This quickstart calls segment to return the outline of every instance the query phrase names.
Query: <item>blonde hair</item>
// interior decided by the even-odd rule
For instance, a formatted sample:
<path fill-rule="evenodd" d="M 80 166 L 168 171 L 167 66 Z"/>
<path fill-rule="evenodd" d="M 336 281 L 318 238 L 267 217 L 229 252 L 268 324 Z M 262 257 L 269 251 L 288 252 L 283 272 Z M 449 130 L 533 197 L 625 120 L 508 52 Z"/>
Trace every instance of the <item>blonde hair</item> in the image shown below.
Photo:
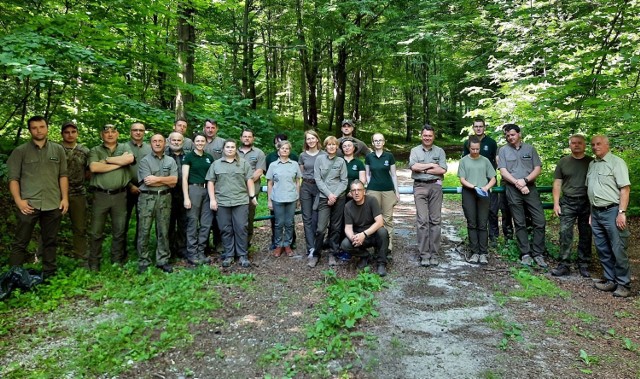
<path fill-rule="evenodd" d="M 308 130 L 304 132 L 303 151 L 305 151 L 309 150 L 309 146 L 307 145 L 306 140 L 307 135 L 311 135 L 315 137 L 317 140 L 317 147 L 320 151 L 321 150 L 323 146 L 322 142 L 318 134 L 315 130 Z"/>

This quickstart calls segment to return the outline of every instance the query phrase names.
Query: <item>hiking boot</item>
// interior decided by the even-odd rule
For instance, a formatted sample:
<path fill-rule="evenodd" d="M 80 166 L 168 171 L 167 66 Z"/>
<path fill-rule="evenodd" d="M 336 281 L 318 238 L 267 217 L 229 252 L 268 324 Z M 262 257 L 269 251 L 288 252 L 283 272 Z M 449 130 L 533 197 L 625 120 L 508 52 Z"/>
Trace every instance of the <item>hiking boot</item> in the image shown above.
<path fill-rule="evenodd" d="M 287 257 L 292 257 L 294 256 L 294 252 L 290 246 L 286 246 L 285 248 L 284 246 L 284 250 Z"/>
<path fill-rule="evenodd" d="M 171 265 L 169 264 L 165 264 L 163 265 L 158 265 L 157 268 L 166 273 L 172 273 L 173 271 L 173 269 Z"/>
<path fill-rule="evenodd" d="M 233 258 L 229 257 L 226 257 L 222 262 L 222 267 L 230 267 L 233 262 Z"/>
<path fill-rule="evenodd" d="M 468 263 L 477 264 L 479 263 L 479 255 L 475 253 L 469 258 Z"/>
<path fill-rule="evenodd" d="M 591 275 L 588 269 L 588 267 L 579 267 L 579 272 L 581 276 L 587 278 L 591 277 Z"/>
<path fill-rule="evenodd" d="M 570 270 L 569 267 L 564 264 L 559 264 L 558 267 L 550 271 L 553 276 L 567 276 L 570 274 Z"/>
<path fill-rule="evenodd" d="M 358 270 L 363 270 L 369 265 L 368 258 L 366 257 L 361 257 L 359 261 L 357 267 Z"/>
<path fill-rule="evenodd" d="M 329 266 L 335 266 L 337 265 L 337 261 L 334 255 L 332 253 L 329 257 Z"/>
<path fill-rule="evenodd" d="M 273 251 L 273 256 L 276 257 L 280 257 L 282 253 L 282 248 L 278 246 L 279 247 L 274 248 Z"/>
<path fill-rule="evenodd" d="M 548 265 L 545 261 L 542 255 L 539 255 L 533 258 L 536 264 L 541 268 L 547 268 L 548 266 Z"/>
<path fill-rule="evenodd" d="M 532 266 L 533 262 L 533 260 L 530 255 L 524 255 L 521 259 L 521 265 L 526 266 Z"/>
<path fill-rule="evenodd" d="M 489 262 L 488 261 L 487 254 L 481 254 L 479 258 L 479 264 L 482 265 L 488 265 Z"/>
<path fill-rule="evenodd" d="M 421 258 L 420 266 L 421 265 L 423 267 L 429 267 L 430 265 L 430 258 L 428 258 L 424 257 L 426 258 Z"/>
<path fill-rule="evenodd" d="M 251 265 L 250 261 L 249 260 L 246 256 L 241 256 L 239 259 L 239 263 L 241 267 L 245 268 L 249 268 Z"/>
<path fill-rule="evenodd" d="M 615 282 L 607 280 L 604 280 L 597 282 L 594 284 L 595 288 L 601 291 L 610 292 L 612 292 L 616 290 L 617 285 Z"/>
<path fill-rule="evenodd" d="M 616 290 L 613 292 L 613 296 L 615 297 L 619 297 L 624 298 L 628 297 L 631 295 L 631 291 L 629 287 L 618 285 Z"/>
<path fill-rule="evenodd" d="M 312 268 L 316 267 L 317 264 L 319 260 L 319 257 L 317 256 L 311 256 L 308 260 L 308 264 L 307 262 L 308 267 Z"/>
<path fill-rule="evenodd" d="M 386 268 L 385 264 L 381 263 L 379 263 L 377 268 L 377 272 L 380 277 L 383 277 L 387 275 Z"/>
<path fill-rule="evenodd" d="M 439 265 L 439 261 L 437 257 L 433 256 L 432 256 L 429 261 L 429 264 L 432 266 L 437 266 Z"/>

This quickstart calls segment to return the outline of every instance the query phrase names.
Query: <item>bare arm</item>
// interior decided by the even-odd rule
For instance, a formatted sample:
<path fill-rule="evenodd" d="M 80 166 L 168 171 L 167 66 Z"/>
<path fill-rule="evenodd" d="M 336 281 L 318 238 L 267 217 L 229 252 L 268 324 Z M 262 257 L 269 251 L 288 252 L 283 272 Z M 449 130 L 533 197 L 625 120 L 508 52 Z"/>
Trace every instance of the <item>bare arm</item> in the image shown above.
<path fill-rule="evenodd" d="M 189 175 L 190 167 L 189 165 L 183 165 L 182 168 L 183 175 L 182 178 L 182 187 L 184 202 L 184 206 L 187 210 L 191 208 L 191 202 L 189 197 L 188 180 Z"/>
<path fill-rule="evenodd" d="M 172 188 L 176 186 L 178 180 L 177 176 L 162 176 L 148 175 L 144 180 L 145 185 L 152 187 L 162 186 L 164 185 L 168 186 Z"/>
<path fill-rule="evenodd" d="M 394 189 L 396 196 L 397 201 L 399 201 L 400 200 L 399 195 L 398 181 L 397 178 L 396 165 L 394 164 L 390 166 L 390 173 L 394 187 Z"/>
<path fill-rule="evenodd" d="M 561 206 L 560 208 L 559 202 L 561 194 L 562 179 L 554 179 L 553 184 L 552 190 L 553 202 L 553 209 L 555 216 L 559 216 L 561 213 Z"/>
<path fill-rule="evenodd" d="M 273 211 L 272 198 L 273 184 L 273 180 L 268 180 L 267 185 L 268 204 L 268 208 Z"/>
<path fill-rule="evenodd" d="M 626 211 L 628 207 L 630 194 L 630 186 L 627 186 L 620 188 L 620 200 L 619 209 Z M 622 230 L 626 229 L 626 213 L 618 213 L 616 220 L 616 224 L 619 229 Z"/>
<path fill-rule="evenodd" d="M 207 190 L 209 195 L 210 201 L 210 209 L 214 211 L 217 211 L 218 207 L 217 200 L 215 196 L 215 186 L 214 182 L 210 181 L 208 181 L 207 186 Z"/>
<path fill-rule="evenodd" d="M 63 176 L 59 178 L 59 184 L 61 192 L 61 201 L 59 207 L 59 208 L 62 212 L 62 214 L 66 214 L 69 208 L 69 204 L 68 191 L 69 186 L 68 177 L 64 176 Z"/>

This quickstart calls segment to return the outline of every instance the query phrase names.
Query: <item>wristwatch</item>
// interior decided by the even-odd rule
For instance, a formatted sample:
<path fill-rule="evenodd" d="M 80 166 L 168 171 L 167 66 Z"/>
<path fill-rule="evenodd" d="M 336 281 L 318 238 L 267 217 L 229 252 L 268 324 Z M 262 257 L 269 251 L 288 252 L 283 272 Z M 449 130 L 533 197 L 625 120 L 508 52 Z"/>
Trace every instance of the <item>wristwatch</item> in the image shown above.
<path fill-rule="evenodd" d="M 619 214 L 623 214 L 627 211 L 623 210 L 619 210 L 618 212 Z"/>
<path fill-rule="evenodd" d="M 256 197 L 256 195 L 253 195 L 248 197 L 251 199 L 257 198 Z"/>

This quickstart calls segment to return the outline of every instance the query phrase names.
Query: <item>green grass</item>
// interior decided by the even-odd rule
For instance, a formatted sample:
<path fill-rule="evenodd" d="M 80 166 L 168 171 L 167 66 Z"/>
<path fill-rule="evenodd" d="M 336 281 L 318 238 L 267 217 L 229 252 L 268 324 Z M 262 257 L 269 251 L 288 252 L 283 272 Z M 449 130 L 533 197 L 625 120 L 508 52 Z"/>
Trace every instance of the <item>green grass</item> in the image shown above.
<path fill-rule="evenodd" d="M 141 276 L 136 273 L 135 262 L 123 268 L 115 266 L 105 268 L 99 274 L 77 269 L 66 276 L 62 274 L 55 277 L 49 285 L 41 285 L 33 292 L 19 293 L 0 305 L 1 334 L 11 336 L 7 343 L 12 344 L 11 362 L 2 371 L 3 378 L 26 377 L 50 378 L 67 377 L 98 377 L 106 374 L 114 375 L 123 371 L 132 363 L 150 359 L 159 353 L 175 347 L 191 343 L 193 339 L 189 329 L 191 325 L 204 322 L 218 324 L 223 321 L 206 317 L 222 305 L 216 289 L 217 284 L 249 286 L 253 279 L 252 275 L 235 274 L 224 276 L 215 268 L 203 267 L 193 270 L 179 270 L 169 276 L 153 268 Z"/>
<path fill-rule="evenodd" d="M 528 268 L 517 269 L 513 268 L 511 270 L 513 277 L 520 283 L 521 288 L 509 292 L 509 295 L 529 300 L 536 297 L 556 297 L 567 298 L 569 293 L 560 289 L 555 283 L 542 276 L 532 274 Z"/>

